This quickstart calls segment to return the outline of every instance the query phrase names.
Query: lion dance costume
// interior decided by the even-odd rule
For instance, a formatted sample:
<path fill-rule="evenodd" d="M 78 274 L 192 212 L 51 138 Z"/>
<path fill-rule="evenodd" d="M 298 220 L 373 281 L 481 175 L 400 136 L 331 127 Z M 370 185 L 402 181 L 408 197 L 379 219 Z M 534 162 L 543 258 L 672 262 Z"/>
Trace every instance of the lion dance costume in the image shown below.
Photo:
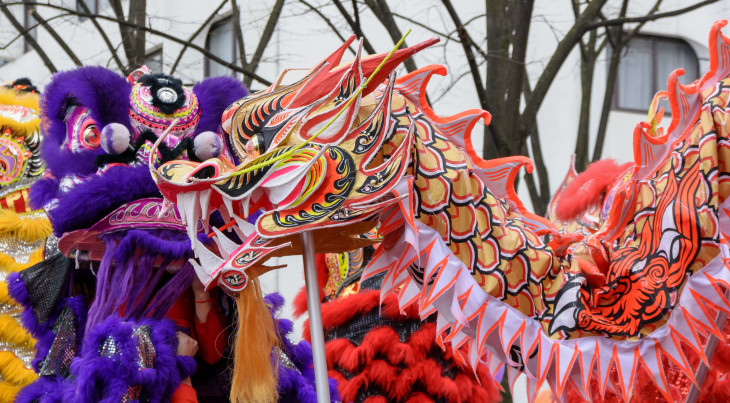
<path fill-rule="evenodd" d="M 525 210 L 512 187 L 519 169 L 533 166 L 527 158 L 517 157 L 483 161 L 470 143 L 471 129 L 481 120 L 490 121 L 487 111 L 471 110 L 449 117 L 437 116 L 426 103 L 424 88 L 434 74 L 446 74 L 443 66 L 428 66 L 397 79 L 392 72 L 400 62 L 433 41 L 396 51 L 380 71 L 376 68 L 387 56 L 356 57 L 354 62 L 338 65 L 352 39 L 300 81 L 290 85 L 276 85 L 235 102 L 223 116 L 232 158 L 217 157 L 202 162 L 175 160 L 151 169 L 164 198 L 177 205 L 187 226 L 197 259 L 193 266 L 206 286 L 220 285 L 237 294 L 242 316 L 257 308 L 244 303 L 258 303 L 256 277 L 270 268 L 262 265 L 266 257 L 301 253 L 300 232 L 312 231 L 318 253 L 341 253 L 379 242 L 359 236 L 377 226 L 382 241 L 362 275 L 362 282 L 381 274 L 381 299 L 394 294 L 400 311 L 412 310 L 423 319 L 435 314 L 436 343 L 450 344 L 455 357 L 476 369 L 482 363 L 492 375 L 506 366 L 510 381 L 525 372 L 530 396 L 546 380 L 555 396 L 626 400 L 649 396 L 669 400 L 685 399 L 700 362 L 722 372 L 724 364 L 705 353 L 707 344 L 719 340 L 718 356 L 726 355 L 724 316 L 730 313 L 728 232 L 730 228 L 727 97 L 730 68 L 730 41 L 720 32 L 726 21 L 715 23 L 710 35 L 710 70 L 687 87 L 678 83 L 679 69 L 670 76 L 666 93 L 672 109 L 672 123 L 666 130 L 656 127 L 656 118 L 637 126 L 634 143 L 635 160 L 605 186 L 606 193 L 595 212 L 595 228 L 582 228 L 579 236 Z M 240 243 L 208 225 L 212 213 L 220 214 L 238 234 Z M 718 394 L 725 379 L 711 371 L 704 391 Z M 216 243 L 208 246 L 196 238 L 203 231 Z M 260 213 L 253 226 L 247 219 Z M 359 91 L 368 76 L 371 83 Z"/>
<path fill-rule="evenodd" d="M 30 206 L 28 192 L 30 187 L 43 173 L 44 165 L 40 158 L 40 141 L 39 94 L 27 79 L 22 79 L 4 84 L 0 87 L 0 281 L 0 357 L 0 402 L 11 402 L 20 388 L 35 380 L 36 376 L 31 367 L 36 341 L 20 324 L 21 307 L 10 297 L 5 279 L 9 275 L 39 262 L 45 257 L 47 239 L 51 233 L 51 226 L 43 209 L 34 209 Z M 52 242 L 48 247 L 53 250 Z"/>
<path fill-rule="evenodd" d="M 35 184 L 30 192 L 33 206 L 45 208 L 58 238 L 58 246 L 62 253 L 8 278 L 11 295 L 24 306 L 23 323 L 39 341 L 33 365 L 40 379 L 19 392 L 18 402 L 168 401 L 183 379 L 195 372 L 195 359 L 177 355 L 177 325 L 165 316 L 190 286 L 195 272 L 187 260 L 192 254 L 186 228 L 177 209 L 163 200 L 149 173 L 148 164 L 158 165 L 175 158 L 196 161 L 226 156 L 220 131 L 221 117 L 226 107 L 247 94 L 245 87 L 235 79 L 224 77 L 207 79 L 188 90 L 176 78 L 139 69 L 125 78 L 102 67 L 87 67 L 56 74 L 45 90 L 42 106 L 43 156 L 47 165 L 47 176 Z M 279 368 L 277 392 L 284 398 L 309 402 L 314 400 L 311 352 L 307 343 L 293 345 L 283 338 L 291 329 L 290 321 L 275 320 L 278 350 L 272 360 Z M 270 321 L 283 302 L 279 296 L 267 296 L 264 311 Z M 87 261 L 93 276 L 84 283 L 74 266 Z M 84 294 L 94 296 L 87 302 Z"/>

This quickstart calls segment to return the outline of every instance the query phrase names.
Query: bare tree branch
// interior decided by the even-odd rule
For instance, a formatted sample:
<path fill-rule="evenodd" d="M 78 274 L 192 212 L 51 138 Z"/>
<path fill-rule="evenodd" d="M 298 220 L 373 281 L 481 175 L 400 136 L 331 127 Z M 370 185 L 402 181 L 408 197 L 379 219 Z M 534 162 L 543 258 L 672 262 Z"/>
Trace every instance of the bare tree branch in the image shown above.
<path fill-rule="evenodd" d="M 64 40 L 57 33 L 36 10 L 35 8 L 31 8 L 30 13 L 43 27 L 53 38 L 77 66 L 82 66 L 83 64 L 77 56 Z"/>
<path fill-rule="evenodd" d="M 345 43 L 346 39 L 338 30 L 334 25 L 331 20 L 324 15 L 320 10 L 304 0 L 300 0 L 298 1 L 306 6 L 312 11 L 316 13 L 330 28 L 341 41 Z M 357 53 L 352 49 L 352 46 L 348 47 L 348 48 L 353 55 Z"/>
<path fill-rule="evenodd" d="M 385 0 L 365 0 L 365 2 L 381 23 L 385 27 L 393 42 L 396 43 L 401 39 L 403 35 L 395 20 L 391 11 Z M 414 58 L 408 58 L 403 63 L 407 71 L 410 72 L 417 70 Z M 407 47 L 406 42 L 403 42 L 403 47 Z"/>
<path fill-rule="evenodd" d="M 242 32 L 240 15 L 240 11 L 237 4 L 237 0 L 230 0 L 233 15 L 232 16 L 232 23 L 238 49 L 239 56 L 241 67 L 245 69 L 248 68 L 248 65 L 245 52 L 245 44 Z"/>
<path fill-rule="evenodd" d="M 262 33 L 258 44 L 250 63 L 247 67 L 252 71 L 256 71 L 265 49 L 270 41 L 281 14 L 285 0 L 277 0 L 272 9 L 264 29 Z M 244 79 L 244 83 L 248 86 L 250 86 L 253 78 L 249 76 Z"/>
<path fill-rule="evenodd" d="M 187 40 L 188 43 L 192 43 L 197 37 L 213 20 L 221 9 L 224 7 L 228 0 L 223 0 L 219 5 L 209 16 Z M 188 48 L 188 44 L 185 44 L 179 53 L 175 61 L 172 66 L 169 74 L 173 75 L 182 58 L 183 55 Z"/>
<path fill-rule="evenodd" d="M 457 28 L 457 31 L 470 68 L 476 92 L 479 99 L 481 108 L 485 110 L 489 110 L 485 89 L 473 51 L 466 30 L 461 22 L 459 17 L 450 1 L 451 0 L 442 0 L 442 2 L 446 8 L 449 15 Z"/>
<path fill-rule="evenodd" d="M 24 38 L 24 34 L 33 30 L 41 26 L 40 22 L 35 24 L 28 26 L 30 27 L 25 28 L 14 37 L 8 42 L 0 46 L 0 50 L 6 49 L 18 40 Z M 63 14 L 56 15 L 48 18 L 46 22 L 54 21 L 53 20 L 65 17 L 70 16 L 70 14 L 63 13 Z"/>
<path fill-rule="evenodd" d="M 0 7 L 3 4 L 7 6 L 19 4 L 29 4 L 41 7 L 45 7 L 58 10 L 63 11 L 69 14 L 89 18 L 93 16 L 99 19 L 110 21 L 126 27 L 133 28 L 137 30 L 141 30 L 147 33 L 167 39 L 173 42 L 185 45 L 186 43 L 189 48 L 196 50 L 204 56 L 230 69 L 235 72 L 239 72 L 245 75 L 251 75 L 256 80 L 266 86 L 272 85 L 270 81 L 247 69 L 242 68 L 233 63 L 226 61 L 204 48 L 193 43 L 190 43 L 171 34 L 142 25 L 135 24 L 128 21 L 103 15 L 85 13 L 61 6 L 53 4 L 37 2 L 4 2 L 0 0 Z M 19 31 L 23 30 L 21 25 Z"/>
<path fill-rule="evenodd" d="M 8 8 L 8 4 L 1 0 L 0 1 L 0 10 L 18 32 L 23 32 L 23 36 L 28 45 L 34 49 L 51 73 L 57 73 L 57 69 L 43 49 L 39 45 L 28 30 L 24 32 L 24 28 L 18 21 Z M 15 4 L 24 4 L 23 2 Z"/>
<path fill-rule="evenodd" d="M 106 33 L 102 28 L 98 22 L 95 17 L 91 17 L 90 20 L 101 36 L 105 44 L 109 50 L 116 64 L 119 71 L 125 71 L 125 67 L 120 58 L 115 48 Z M 92 14 L 85 1 L 77 2 L 82 8 L 85 13 Z"/>
<path fill-rule="evenodd" d="M 521 116 L 520 123 L 520 129 L 523 134 L 527 134 L 531 132 L 534 125 L 537 113 L 556 75 L 570 52 L 587 30 L 590 22 L 594 20 L 596 16 L 607 0 L 595 0 L 590 2 L 581 14 L 576 20 L 575 23 L 564 37 L 558 44 L 554 52 L 534 88 L 531 96 L 526 100 L 526 104 Z"/>
<path fill-rule="evenodd" d="M 596 161 L 601 159 L 610 111 L 615 89 L 615 84 L 618 77 L 618 70 L 620 63 L 622 50 L 639 32 L 646 22 L 641 22 L 629 32 L 625 34 L 623 26 L 612 26 L 606 27 L 607 38 L 612 44 L 612 51 L 606 79 L 606 86 L 593 152 L 591 161 Z M 619 14 L 619 18 L 623 18 L 627 11 L 629 0 L 624 0 Z M 648 14 L 652 14 L 656 12 L 663 0 L 657 0 Z"/>
<path fill-rule="evenodd" d="M 669 17 L 671 17 L 683 14 L 716 2 L 719 0 L 704 0 L 706 1 L 699 2 L 687 7 L 662 13 L 655 14 L 651 13 L 641 17 L 634 17 L 620 18 L 598 22 L 590 24 L 585 28 L 589 29 L 595 29 L 601 27 L 622 25 L 628 23 L 643 23 Z"/>
<path fill-rule="evenodd" d="M 345 8 L 342 4 L 340 0 L 332 0 L 336 7 L 353 31 L 358 37 L 363 39 L 363 46 L 368 54 L 375 54 L 376 52 L 372 45 L 371 45 L 369 41 L 362 31 L 360 26 L 354 21 Z"/>

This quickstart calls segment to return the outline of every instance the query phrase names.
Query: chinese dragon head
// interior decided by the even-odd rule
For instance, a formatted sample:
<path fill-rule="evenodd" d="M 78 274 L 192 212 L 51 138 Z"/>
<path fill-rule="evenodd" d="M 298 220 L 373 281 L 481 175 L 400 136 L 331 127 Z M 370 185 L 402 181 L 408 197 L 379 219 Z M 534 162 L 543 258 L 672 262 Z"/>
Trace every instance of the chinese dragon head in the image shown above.
<path fill-rule="evenodd" d="M 567 241 L 552 223 L 527 211 L 514 191 L 514 179 L 522 167 L 531 170 L 531 162 L 522 156 L 483 161 L 471 146 L 471 130 L 481 120 L 488 124 L 489 113 L 473 109 L 446 118 L 436 115 L 426 102 L 425 86 L 434 74 L 446 74 L 443 66 L 427 66 L 397 79 L 392 72 L 399 63 L 431 42 L 395 52 L 380 71 L 375 68 L 386 55 L 363 57 L 358 52 L 353 63 L 339 63 L 352 38 L 300 81 L 290 85 L 277 85 L 234 102 L 222 117 L 231 155 L 200 161 L 174 160 L 151 169 L 164 198 L 177 205 L 194 244 L 196 273 L 207 286 L 219 285 L 233 293 L 245 294 L 253 278 L 270 268 L 263 265 L 267 257 L 301 253 L 297 234 L 312 230 L 318 253 L 350 251 L 374 240 L 358 236 L 377 226 L 382 242 L 362 274 L 362 280 L 383 273 L 382 294 L 396 294 L 401 310 L 415 305 L 421 318 L 436 313 L 437 342 L 451 343 L 455 355 L 475 367 L 482 362 L 495 374 L 506 362 L 510 377 L 526 372 L 531 392 L 547 379 L 557 396 L 572 390 L 589 398 L 610 393 L 627 400 L 637 384 L 637 370 L 650 374 L 660 395 L 674 400 L 682 396 L 666 375 L 675 369 L 693 380 L 697 358 L 707 363 L 703 347 L 714 337 L 724 338 L 714 316 L 730 311 L 726 294 L 730 280 L 727 239 L 730 186 L 726 147 L 730 144 L 726 115 L 730 41 L 720 32 L 725 22 L 715 23 L 710 35 L 710 71 L 689 86 L 679 84 L 680 69 L 670 76 L 667 90 L 673 121 L 666 131 L 657 129 L 654 121 L 636 126 L 633 164 L 618 168 L 616 181 L 605 184 L 597 228 Z M 209 228 L 208 220 L 217 211 L 228 223 L 229 233 Z M 216 241 L 207 246 L 197 238 L 201 231 Z M 362 92 L 355 90 L 372 77 Z M 252 226 L 247 219 L 259 215 Z"/>

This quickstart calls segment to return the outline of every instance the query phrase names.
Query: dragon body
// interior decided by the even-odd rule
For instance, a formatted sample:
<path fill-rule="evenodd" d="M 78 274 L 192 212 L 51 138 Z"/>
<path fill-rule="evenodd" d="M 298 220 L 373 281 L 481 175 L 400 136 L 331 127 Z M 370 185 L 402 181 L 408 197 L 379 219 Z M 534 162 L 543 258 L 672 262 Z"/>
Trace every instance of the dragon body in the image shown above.
<path fill-rule="evenodd" d="M 340 59 L 352 38 L 302 80 L 289 85 L 276 85 L 237 101 L 226 110 L 223 122 L 231 157 L 212 158 L 202 162 L 172 161 L 150 170 L 165 198 L 177 205 L 187 224 L 198 260 L 193 265 L 207 287 L 220 286 L 232 293 L 243 293 L 251 279 L 273 268 L 263 264 L 269 257 L 301 253 L 298 234 L 312 231 L 318 253 L 341 253 L 374 243 L 381 243 L 363 273 L 362 280 L 383 274 L 382 295 L 396 294 L 401 311 L 415 305 L 421 319 L 436 313 L 436 342 L 451 344 L 455 356 L 475 367 L 483 362 L 494 375 L 506 363 L 511 378 L 524 371 L 531 391 L 547 379 L 557 396 L 572 388 L 586 396 L 610 390 L 625 399 L 630 397 L 638 368 L 645 368 L 665 398 L 677 398 L 666 381 L 663 360 L 669 359 L 691 377 L 694 371 L 684 352 L 687 347 L 701 357 L 707 339 L 722 334 L 714 323 L 717 311 L 730 311 L 725 293 L 729 280 L 727 239 L 729 129 L 725 123 L 730 67 L 730 44 L 720 31 L 725 22 L 718 22 L 710 34 L 710 71 L 688 87 L 678 83 L 679 70 L 669 78 L 667 93 L 672 110 L 672 123 L 665 133 L 649 123 L 638 124 L 634 141 L 635 161 L 609 187 L 590 229 L 583 228 L 578 237 L 527 211 L 514 191 L 514 179 L 521 168 L 533 169 L 529 158 L 515 157 L 486 161 L 478 156 L 471 143 L 471 132 L 476 123 L 490 121 L 487 111 L 471 110 L 444 118 L 434 113 L 425 100 L 425 86 L 434 74 L 446 74 L 442 66 L 428 66 L 396 79 L 393 68 L 430 42 L 396 51 L 380 71 L 375 68 L 386 55 L 365 56 L 340 66 Z M 230 222 L 228 231 L 208 230 L 210 214 L 217 211 Z M 201 230 L 216 242 L 208 247 L 196 239 Z M 381 239 L 358 237 L 376 227 Z M 246 220 L 254 213 L 261 214 L 253 225 Z M 359 92 L 367 76 L 372 82 Z"/>

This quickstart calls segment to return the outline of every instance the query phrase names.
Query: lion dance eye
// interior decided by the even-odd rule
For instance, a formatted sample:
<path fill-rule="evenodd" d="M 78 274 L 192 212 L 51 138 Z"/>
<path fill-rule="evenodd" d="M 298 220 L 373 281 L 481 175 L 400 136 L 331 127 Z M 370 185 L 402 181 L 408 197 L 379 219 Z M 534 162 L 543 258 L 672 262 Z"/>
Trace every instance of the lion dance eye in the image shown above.
<path fill-rule="evenodd" d="M 96 148 L 100 147 L 100 134 L 96 126 L 97 125 L 89 125 L 84 128 L 83 137 L 83 142 L 86 148 Z"/>
<path fill-rule="evenodd" d="M 250 139 L 245 146 L 246 153 L 249 159 L 253 159 L 258 157 L 264 153 L 265 149 L 265 143 L 263 135 L 259 134 L 254 134 Z"/>

